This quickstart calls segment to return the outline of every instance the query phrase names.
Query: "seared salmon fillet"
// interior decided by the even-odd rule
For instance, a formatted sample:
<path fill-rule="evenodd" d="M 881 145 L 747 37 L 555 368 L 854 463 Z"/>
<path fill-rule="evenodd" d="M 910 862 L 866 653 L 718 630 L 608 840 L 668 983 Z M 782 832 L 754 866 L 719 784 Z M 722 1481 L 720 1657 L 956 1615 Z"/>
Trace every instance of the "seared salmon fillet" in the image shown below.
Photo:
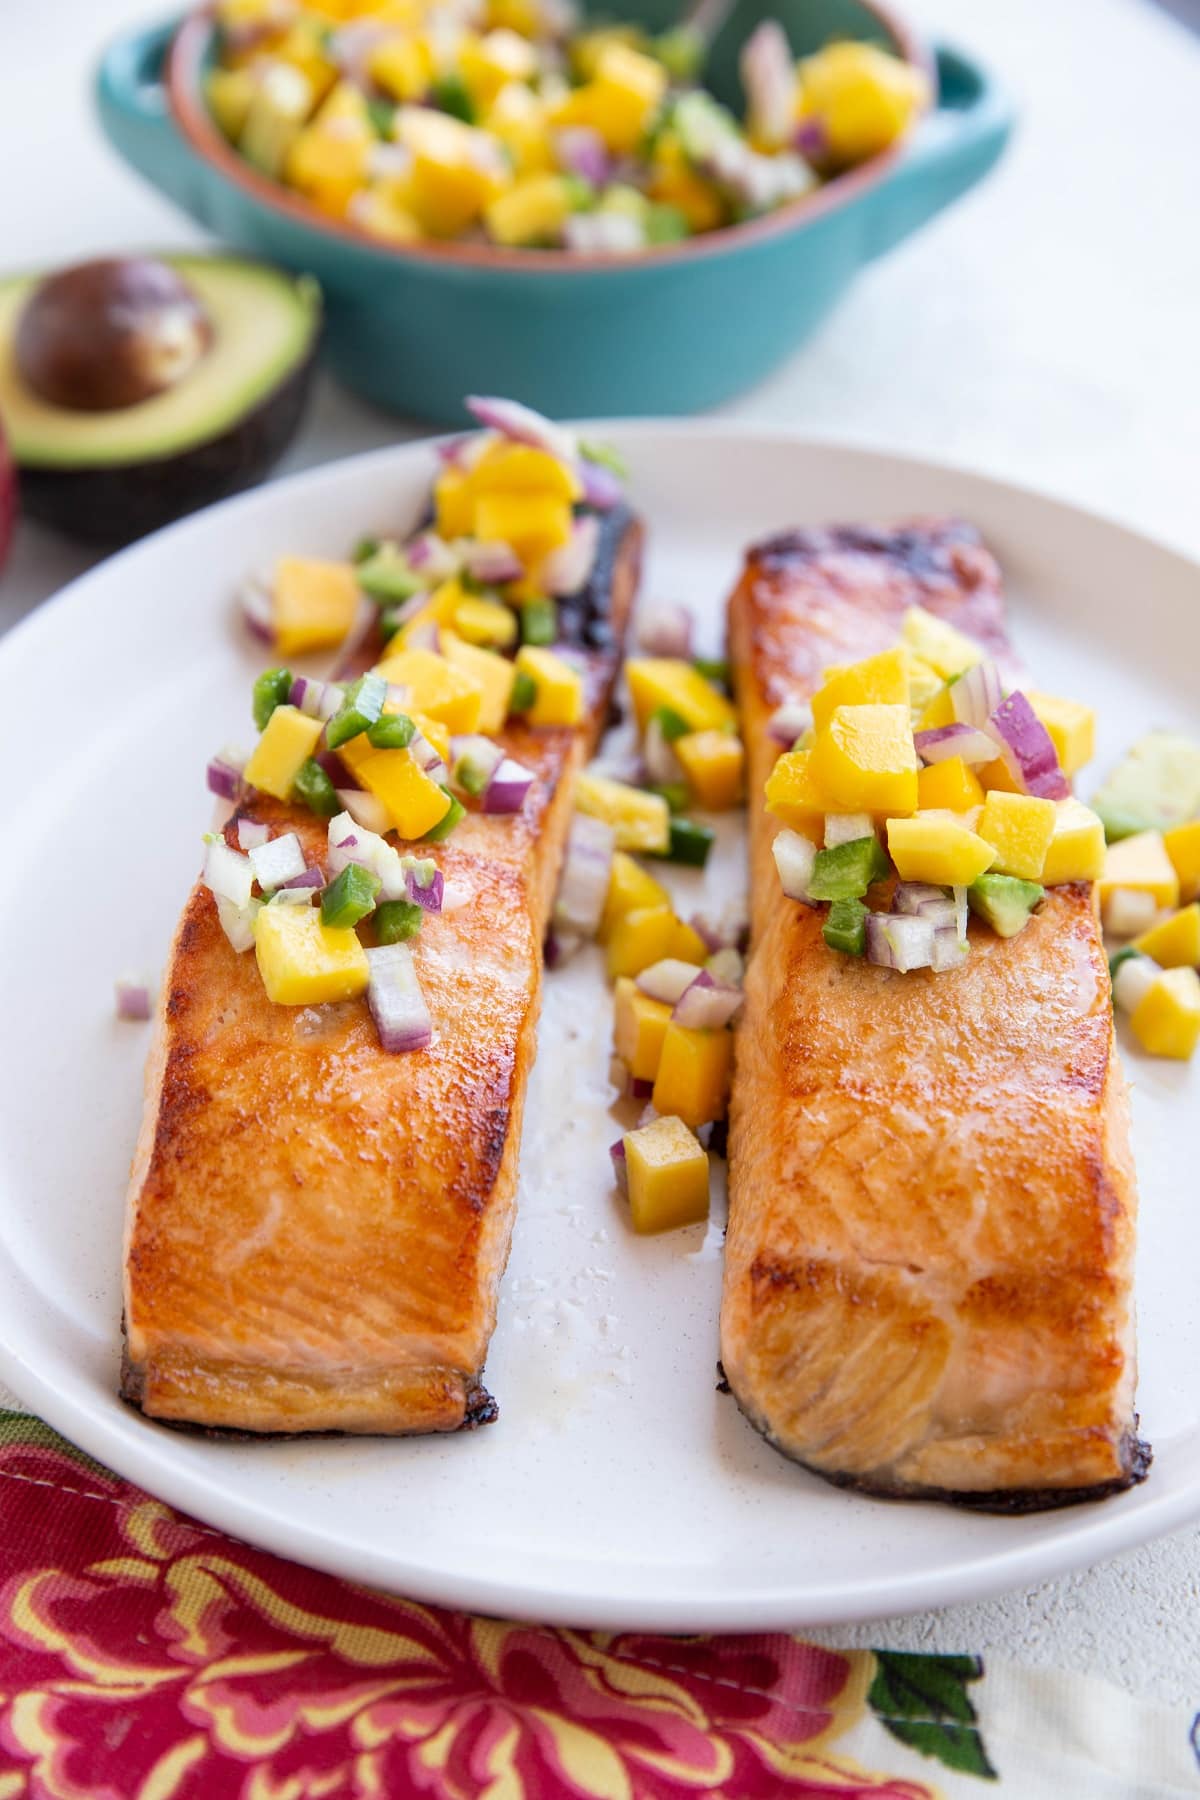
<path fill-rule="evenodd" d="M 823 913 L 784 898 L 770 851 L 777 828 L 760 797 L 776 752 L 767 724 L 776 705 L 812 693 L 826 664 L 858 660 L 896 642 L 905 608 L 919 603 L 1007 658 L 999 570 L 971 527 L 952 521 L 920 521 L 891 530 L 845 528 L 787 534 L 752 550 L 729 606 L 730 650 L 747 747 L 751 801 L 752 943 L 731 1108 L 729 1224 L 721 1321 L 721 1355 L 728 1382 L 748 1419 L 782 1451 L 832 1481 L 878 1495 L 935 1497 L 1006 1510 L 1035 1509 L 1108 1494 L 1142 1478 L 1150 1456 L 1135 1434 L 1133 1276 L 1136 1197 L 1125 1083 L 1115 1050 L 1109 979 L 1093 892 L 1087 884 L 1051 889 L 1027 928 L 1007 941 L 971 920 L 969 960 L 949 973 L 900 973 L 831 951 L 822 940 Z"/>
<path fill-rule="evenodd" d="M 573 781 L 603 725 L 640 569 L 641 526 L 626 512 L 610 517 L 587 604 L 563 607 L 559 622 L 587 659 L 588 727 L 538 731 L 511 721 L 502 744 L 537 776 L 519 816 L 470 815 L 433 854 L 463 903 L 431 919 L 412 946 L 435 1034 L 428 1050 L 385 1054 L 364 998 L 312 1009 L 272 1004 L 251 953 L 235 954 L 221 929 L 212 893 L 197 884 L 182 914 L 165 979 L 127 1210 L 124 1274 L 126 1348 L 122 1394 L 158 1420 L 253 1432 L 337 1431 L 395 1433 L 454 1430 L 495 1416 L 481 1379 L 514 1221 L 518 1149 L 540 997 L 541 951 L 571 811 Z M 311 861 L 324 859 L 327 823 L 306 810 L 253 793 L 240 814 L 298 833 Z"/>

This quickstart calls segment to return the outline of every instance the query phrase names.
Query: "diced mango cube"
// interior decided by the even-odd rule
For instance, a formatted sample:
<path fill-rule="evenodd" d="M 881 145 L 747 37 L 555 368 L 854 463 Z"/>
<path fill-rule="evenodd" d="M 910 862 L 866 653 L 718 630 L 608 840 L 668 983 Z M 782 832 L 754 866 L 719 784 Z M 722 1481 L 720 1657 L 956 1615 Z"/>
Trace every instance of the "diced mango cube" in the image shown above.
<path fill-rule="evenodd" d="M 692 1128 L 725 1116 L 732 1067 L 733 1035 L 727 1030 L 693 1030 L 670 1022 L 665 1032 L 652 1100 L 658 1113 L 676 1115 Z"/>
<path fill-rule="evenodd" d="M 918 773 L 918 804 L 921 809 L 938 808 L 959 812 L 984 803 L 984 788 L 974 772 L 960 757 L 951 757 L 923 768 Z"/>
<path fill-rule="evenodd" d="M 1151 958 L 1163 968 L 1194 967 L 1200 965 L 1200 903 L 1194 901 L 1152 927 L 1135 940 L 1133 947 Z"/>
<path fill-rule="evenodd" d="M 408 689 L 409 706 L 443 723 L 451 733 L 471 733 L 478 728 L 483 695 L 482 686 L 475 676 L 438 653 L 423 648 L 408 648 L 386 655 L 377 666 L 377 672 L 388 682 Z"/>
<path fill-rule="evenodd" d="M 235 143 L 244 128 L 256 87 L 254 75 L 249 68 L 228 69 L 216 68 L 211 71 L 205 82 L 205 93 L 209 109 L 224 135 Z"/>
<path fill-rule="evenodd" d="M 625 1063 L 635 1079 L 653 1082 L 657 1073 L 664 1036 L 671 1017 L 672 1007 L 641 992 L 631 977 L 617 979 L 615 991 L 614 1038 L 616 1053 Z"/>
<path fill-rule="evenodd" d="M 451 579 L 441 583 L 432 591 L 427 602 L 411 615 L 389 641 L 385 656 L 392 657 L 400 650 L 412 647 L 422 647 L 430 628 L 452 627 L 455 614 L 460 604 L 470 597 L 457 579 Z"/>
<path fill-rule="evenodd" d="M 515 662 L 516 670 L 526 674 L 535 682 L 536 692 L 533 704 L 525 715 L 529 723 L 535 726 L 577 726 L 584 718 L 585 698 L 582 674 L 564 659 L 549 649 L 525 644 L 518 652 Z"/>
<path fill-rule="evenodd" d="M 394 129 L 397 141 L 411 151 L 413 160 L 407 186 L 411 207 L 431 236 L 456 237 L 479 218 L 485 206 L 509 185 L 511 175 L 502 148 L 485 133 L 445 113 L 430 108 L 404 105 L 397 112 Z"/>
<path fill-rule="evenodd" d="M 1181 1060 L 1189 1060 L 1200 1040 L 1200 978 L 1193 967 L 1177 967 L 1165 971 L 1156 977 L 1130 1016 L 1130 1026 L 1141 1047 L 1153 1055 Z"/>
<path fill-rule="evenodd" d="M 475 533 L 480 539 L 507 543 L 528 569 L 542 561 L 550 552 L 566 543 L 571 536 L 572 518 L 570 503 L 552 494 L 534 490 L 485 491 L 477 495 L 474 505 Z"/>
<path fill-rule="evenodd" d="M 867 811 L 883 817 L 915 813 L 918 802 L 918 761 L 913 743 L 910 711 L 906 702 L 899 704 L 838 705 L 825 728 L 817 732 L 811 755 L 811 776 L 820 790 L 830 798 L 828 810 L 850 812 Z"/>
<path fill-rule="evenodd" d="M 688 661 L 668 658 L 631 658 L 624 667 L 640 733 L 644 731 L 650 715 L 664 706 L 678 713 L 693 732 L 713 729 L 731 731 L 736 729 L 736 714 L 731 703 Z"/>
<path fill-rule="evenodd" d="M 710 730 L 685 734 L 674 742 L 673 749 L 683 767 L 693 798 L 700 807 L 715 811 L 726 810 L 736 806 L 741 796 L 744 764 L 744 751 L 740 739 L 727 732 Z"/>
<path fill-rule="evenodd" d="M 1163 845 L 1179 879 L 1181 900 L 1188 901 L 1200 895 L 1200 819 L 1167 830 L 1163 834 Z"/>
<path fill-rule="evenodd" d="M 272 622 L 278 653 L 286 659 L 313 649 L 342 643 L 353 624 L 361 596 L 355 569 L 348 564 L 285 556 L 277 563 L 272 588 Z"/>
<path fill-rule="evenodd" d="M 670 896 L 664 887 L 625 852 L 617 851 L 613 858 L 605 904 L 598 935 L 600 943 L 606 943 L 617 920 L 629 912 L 638 909 L 670 907 Z"/>
<path fill-rule="evenodd" d="M 1026 695 L 1037 717 L 1045 728 L 1054 746 L 1062 771 L 1070 778 L 1091 760 L 1095 752 L 1095 710 L 1081 703 L 1026 689 Z"/>
<path fill-rule="evenodd" d="M 727 198 L 714 183 L 697 172 L 687 157 L 676 133 L 668 129 L 656 134 L 650 177 L 646 190 L 649 199 L 678 208 L 693 232 L 709 231 L 729 221 L 729 208 Z"/>
<path fill-rule="evenodd" d="M 930 613 L 919 605 L 906 610 L 902 625 L 902 637 L 914 655 L 933 667 L 946 680 L 965 671 L 983 659 L 984 649 L 950 623 Z"/>
<path fill-rule="evenodd" d="M 364 231 L 387 242 L 406 245 L 420 241 L 424 234 L 420 222 L 408 204 L 407 190 L 402 182 L 394 181 L 376 181 L 361 189 L 352 197 L 347 212 L 353 223 Z"/>
<path fill-rule="evenodd" d="M 450 731 L 442 721 L 433 719 L 410 705 L 401 706 L 389 700 L 385 702 L 384 713 L 408 712 L 417 730 L 437 752 L 441 760 L 448 765 L 450 758 Z"/>
<path fill-rule="evenodd" d="M 403 839 L 414 840 L 422 837 L 443 819 L 451 804 L 450 795 L 421 769 L 407 749 L 378 750 L 371 747 L 362 735 L 341 746 L 338 753 L 364 788 L 382 801 L 394 828 Z"/>
<path fill-rule="evenodd" d="M 275 707 L 244 770 L 244 778 L 252 786 L 285 802 L 290 797 L 300 768 L 313 754 L 324 727 L 321 719 L 311 719 L 290 704 Z"/>
<path fill-rule="evenodd" d="M 609 150 L 618 155 L 630 155 L 636 148 L 667 89 L 667 74 L 661 63 L 616 41 L 606 46 L 599 56 L 594 78 L 567 92 L 551 111 L 554 126 L 587 126 L 598 132 Z"/>
<path fill-rule="evenodd" d="M 476 596 L 467 595 L 454 606 L 451 622 L 455 635 L 473 645 L 506 648 L 515 643 L 518 629 L 516 616 L 511 607 L 499 602 Z"/>
<path fill-rule="evenodd" d="M 1040 880 L 1046 886 L 1098 879 L 1103 870 L 1105 857 L 1105 836 L 1102 822 L 1094 812 L 1073 797 L 1057 802 L 1054 832 L 1047 850 Z"/>
<path fill-rule="evenodd" d="M 484 220 L 488 233 L 499 244 L 510 246 L 555 245 L 559 240 L 565 223 L 572 210 L 572 190 L 566 178 L 556 173 L 541 172 L 523 177 L 485 209 Z"/>
<path fill-rule="evenodd" d="M 567 462 L 543 449 L 498 438 L 486 447 L 470 471 L 469 479 L 473 493 L 534 493 L 572 502 L 581 499 L 583 490 L 580 476 Z"/>
<path fill-rule="evenodd" d="M 501 29 L 489 32 L 482 37 L 471 34 L 464 35 L 458 50 L 459 73 L 477 107 L 487 107 L 506 85 L 513 82 L 529 83 L 535 75 L 538 67 L 537 53 L 526 38 L 511 30 Z"/>
<path fill-rule="evenodd" d="M 887 821 L 888 849 L 901 880 L 948 886 L 968 886 L 992 865 L 993 851 L 989 843 L 951 815 L 919 813 L 910 818 L 892 818 Z"/>
<path fill-rule="evenodd" d="M 493 651 L 465 642 L 453 632 L 442 631 L 439 641 L 442 653 L 451 664 L 473 678 L 480 685 L 481 697 L 477 730 L 493 737 L 502 730 L 508 714 L 516 672 L 515 663 Z"/>
<path fill-rule="evenodd" d="M 1123 839 L 1107 846 L 1103 872 L 1099 879 L 1099 894 L 1102 906 L 1113 889 L 1124 888 L 1148 892 L 1159 907 L 1175 908 L 1179 903 L 1179 878 L 1165 847 L 1162 835 L 1156 831 L 1146 831 Z"/>
<path fill-rule="evenodd" d="M 453 465 L 448 465 L 441 470 L 434 484 L 434 493 L 437 529 L 441 537 L 447 541 L 472 535 L 474 531 L 474 492 L 466 472 Z"/>
<path fill-rule="evenodd" d="M 345 215 L 349 201 L 366 179 L 374 134 L 367 119 L 357 129 L 344 120 L 324 125 L 319 114 L 313 123 L 300 131 L 289 147 L 284 164 L 283 177 L 286 183 L 304 195 L 322 210 L 338 218 Z"/>
<path fill-rule="evenodd" d="M 811 752 L 807 750 L 794 750 L 779 756 L 765 784 L 764 793 L 767 810 L 789 827 L 819 844 L 823 843 L 825 817 L 830 812 L 836 810 L 814 781 L 811 768 Z"/>
<path fill-rule="evenodd" d="M 949 694 L 939 672 L 921 658 L 908 651 L 908 696 L 910 708 L 919 715 L 932 705 L 938 696 L 945 692 L 949 703 Z M 951 722 L 949 718 L 944 722 Z"/>
<path fill-rule="evenodd" d="M 607 777 L 583 773 L 577 778 L 573 803 L 579 811 L 602 820 L 614 829 L 617 850 L 632 851 L 666 852 L 670 841 L 670 815 L 667 801 L 660 795 L 648 793 Z"/>
<path fill-rule="evenodd" d="M 545 100 L 522 82 L 509 82 L 497 94 L 483 121 L 484 127 L 504 143 L 519 174 L 529 174 L 553 169 L 555 164 L 553 143 L 549 127 Z"/>
<path fill-rule="evenodd" d="M 367 72 L 373 82 L 395 101 L 403 103 L 419 102 L 428 91 L 435 74 L 433 48 L 428 38 L 414 33 L 399 34 L 385 38 L 375 46 L 366 59 Z"/>
<path fill-rule="evenodd" d="M 837 706 L 875 703 L 911 705 L 909 682 L 911 655 L 906 646 L 899 646 L 850 665 L 835 665 L 825 671 L 822 686 L 813 694 L 811 704 L 814 728 L 820 730 L 827 726 Z"/>
<path fill-rule="evenodd" d="M 699 966 L 705 961 L 709 954 L 709 947 L 697 931 L 688 923 L 677 917 L 668 955 L 677 960 L 693 963 Z"/>
<path fill-rule="evenodd" d="M 661 1117 L 624 1137 L 624 1142 L 631 1221 L 635 1230 L 644 1235 L 702 1222 L 707 1218 L 709 1202 L 709 1166 L 707 1154 L 679 1117 Z"/>
<path fill-rule="evenodd" d="M 948 685 L 939 685 L 938 689 L 931 695 L 917 721 L 917 730 L 939 729 L 955 722 L 955 717 L 951 690 Z"/>
<path fill-rule="evenodd" d="M 978 834 L 995 850 L 992 872 L 1032 881 L 1041 881 L 1047 851 L 1055 833 L 1057 814 L 1054 801 L 1033 796 L 993 791 L 987 795 L 977 826 Z"/>
<path fill-rule="evenodd" d="M 1017 794 L 1023 791 L 1003 757 L 998 757 L 991 762 L 977 767 L 978 778 L 987 792 L 996 791 L 1013 794 Z"/>
<path fill-rule="evenodd" d="M 610 979 L 615 980 L 622 976 L 634 977 L 653 963 L 675 954 L 676 928 L 678 921 L 670 905 L 634 908 L 618 916 L 611 924 L 607 945 L 607 968 Z"/>
<path fill-rule="evenodd" d="M 268 997 L 276 1004 L 307 1006 L 352 998 L 364 992 L 369 982 L 369 966 L 364 948 L 353 929 L 326 927 L 317 908 L 267 905 L 258 912 L 254 925 L 256 958 Z"/>

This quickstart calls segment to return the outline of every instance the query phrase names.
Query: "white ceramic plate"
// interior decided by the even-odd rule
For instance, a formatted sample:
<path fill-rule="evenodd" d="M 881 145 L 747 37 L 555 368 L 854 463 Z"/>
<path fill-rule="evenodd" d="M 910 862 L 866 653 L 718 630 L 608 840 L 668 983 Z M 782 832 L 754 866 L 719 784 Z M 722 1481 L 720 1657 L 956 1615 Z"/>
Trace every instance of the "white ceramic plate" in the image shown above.
<path fill-rule="evenodd" d="M 127 968 L 161 965 L 209 817 L 203 764 L 222 741 L 247 739 L 247 686 L 261 660 L 231 626 L 230 597 L 243 573 L 285 550 L 340 556 L 363 531 L 408 526 L 431 473 L 427 445 L 354 459 L 268 487 L 184 522 L 97 568 L 0 644 L 0 759 L 9 798 L 0 904 L 0 1372 L 32 1407 L 96 1457 L 199 1518 L 282 1554 L 402 1593 L 491 1612 L 580 1625 L 671 1630 L 750 1629 L 862 1618 L 974 1599 L 1110 1555 L 1200 1514 L 1200 1312 L 1193 1299 L 1200 1230 L 1194 1171 L 1200 1070 L 1128 1056 L 1143 1210 L 1139 1270 L 1142 1420 L 1157 1456 L 1147 1484 L 1102 1504 L 1015 1520 L 866 1500 L 830 1488 L 770 1451 L 714 1386 L 720 1248 L 716 1229 L 638 1241 L 626 1229 L 608 1180 L 608 1001 L 593 952 L 550 980 L 523 1146 L 520 1214 L 486 1379 L 502 1410 L 493 1428 L 446 1439 L 221 1443 L 156 1427 L 117 1401 L 120 1236 L 126 1172 L 139 1120 L 146 1030 L 113 1019 L 112 979 Z M 1088 697 L 1100 710 L 1100 770 L 1148 726 L 1195 726 L 1195 670 L 1200 664 L 1200 567 L 1113 524 L 994 481 L 885 454 L 697 425 L 603 426 L 630 460 L 633 496 L 652 526 L 647 594 L 683 597 L 701 609 L 708 643 L 719 646 L 721 602 L 749 540 L 789 524 L 955 511 L 977 522 L 1006 567 L 1015 639 L 1042 687 Z M 735 826 L 708 891 L 739 878 Z"/>

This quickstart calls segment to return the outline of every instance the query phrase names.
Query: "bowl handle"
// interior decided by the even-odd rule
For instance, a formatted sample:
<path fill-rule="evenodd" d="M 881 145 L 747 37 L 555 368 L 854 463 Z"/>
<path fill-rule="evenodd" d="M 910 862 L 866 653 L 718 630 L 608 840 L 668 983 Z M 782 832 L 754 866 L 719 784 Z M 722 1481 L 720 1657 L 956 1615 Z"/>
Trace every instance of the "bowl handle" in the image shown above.
<path fill-rule="evenodd" d="M 981 65 L 952 47 L 940 42 L 935 48 L 938 100 L 936 108 L 922 123 L 896 169 L 879 190 L 880 204 L 869 235 L 868 254 L 873 257 L 887 251 L 980 181 L 997 162 L 1012 132 L 1015 110 L 1010 96 Z"/>
<path fill-rule="evenodd" d="M 124 34 L 105 48 L 96 72 L 94 92 L 102 126 L 110 142 L 137 172 L 203 224 L 207 224 L 203 197 L 206 184 L 204 168 L 179 134 L 171 116 L 162 72 L 170 42 L 180 21 L 174 18 Z"/>

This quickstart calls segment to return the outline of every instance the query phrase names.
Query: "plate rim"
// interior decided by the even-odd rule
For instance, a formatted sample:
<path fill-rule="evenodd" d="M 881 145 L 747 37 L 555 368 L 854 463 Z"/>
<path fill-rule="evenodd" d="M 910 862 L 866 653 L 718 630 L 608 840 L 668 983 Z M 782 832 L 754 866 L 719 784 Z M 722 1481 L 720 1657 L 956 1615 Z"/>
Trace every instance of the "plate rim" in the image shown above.
<path fill-rule="evenodd" d="M 883 1588 L 877 1579 L 764 1594 L 734 1590 L 702 1597 L 654 1597 L 635 1603 L 495 1576 L 467 1567 L 434 1569 L 410 1564 L 387 1547 L 340 1538 L 307 1520 L 287 1519 L 220 1480 L 220 1464 L 194 1471 L 175 1464 L 163 1435 L 170 1428 L 114 1411 L 93 1413 L 73 1380 L 45 1376 L 12 1340 L 0 1314 L 0 1376 L 46 1422 L 118 1475 L 186 1513 L 256 1547 L 331 1574 L 433 1604 L 551 1625 L 664 1632 L 739 1631 L 856 1623 L 981 1600 L 1054 1578 L 1149 1542 L 1200 1517 L 1200 1476 L 1190 1485 L 1123 1506 L 1123 1495 L 1071 1514 L 1072 1532 L 980 1551 L 946 1569 L 892 1572 Z M 1021 506 L 1033 504 L 1072 514 L 1085 528 L 1122 533 L 1139 553 L 1169 558 L 1200 584 L 1200 556 L 1113 513 L 1099 511 L 1037 484 L 1018 482 L 966 462 L 942 460 L 857 435 L 810 434 L 782 425 L 725 419 L 630 418 L 581 421 L 577 428 L 632 440 L 658 436 L 756 441 L 810 455 L 830 451 L 880 465 L 898 464 L 933 481 L 966 479 Z M 341 479 L 425 456 L 444 434 L 418 437 L 328 461 L 264 484 L 197 511 L 122 549 L 70 581 L 0 638 L 0 679 L 13 655 L 36 654 L 39 636 L 58 631 L 62 614 L 89 603 L 89 588 L 141 558 L 160 555 L 160 546 L 209 529 L 211 519 L 251 512 L 266 499 L 299 498 L 335 474 Z M 25 1282 L 19 1268 L 0 1244 L 0 1286 Z"/>

